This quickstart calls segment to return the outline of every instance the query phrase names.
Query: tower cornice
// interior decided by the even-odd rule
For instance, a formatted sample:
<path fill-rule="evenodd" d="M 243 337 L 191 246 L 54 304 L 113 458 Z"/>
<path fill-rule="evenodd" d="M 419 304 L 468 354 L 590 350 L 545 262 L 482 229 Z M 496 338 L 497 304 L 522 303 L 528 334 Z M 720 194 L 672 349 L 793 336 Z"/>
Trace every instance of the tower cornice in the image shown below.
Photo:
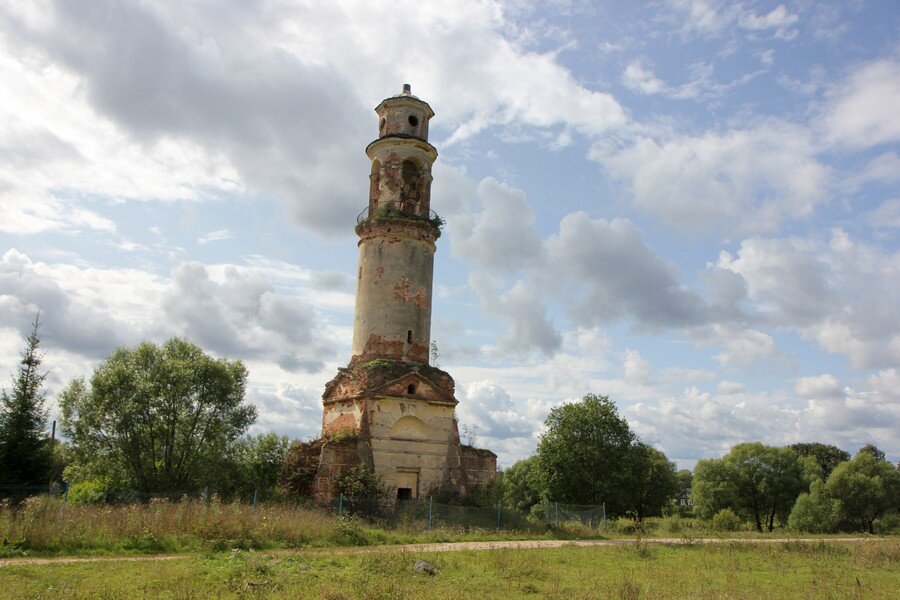
<path fill-rule="evenodd" d="M 367 146 L 365 151 L 370 160 L 375 159 L 375 154 L 380 150 L 391 147 L 399 147 L 413 149 L 425 154 L 432 163 L 437 159 L 438 153 L 435 147 L 428 142 L 414 136 L 405 134 L 390 134 L 376 139 Z"/>
<path fill-rule="evenodd" d="M 380 114 L 385 108 L 392 107 L 396 107 L 409 106 L 419 108 L 424 107 L 427 112 L 427 119 L 436 115 L 428 103 L 415 96 L 402 94 L 384 99 L 375 109 L 375 112 Z"/>

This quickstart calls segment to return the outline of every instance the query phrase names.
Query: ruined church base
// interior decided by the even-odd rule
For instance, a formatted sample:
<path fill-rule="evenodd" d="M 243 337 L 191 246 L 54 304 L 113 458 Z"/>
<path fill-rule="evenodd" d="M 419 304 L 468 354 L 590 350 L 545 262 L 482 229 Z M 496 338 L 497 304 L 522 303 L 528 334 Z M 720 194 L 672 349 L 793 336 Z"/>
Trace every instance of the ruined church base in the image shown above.
<path fill-rule="evenodd" d="M 424 364 L 400 360 L 368 360 L 356 359 L 328 383 L 324 394 L 323 433 L 321 438 L 296 447 L 286 463 L 283 480 L 290 491 L 311 496 L 321 502 L 328 502 L 340 493 L 339 482 L 346 473 L 359 467 L 371 469 L 377 478 L 383 499 L 391 501 L 440 496 L 465 495 L 477 487 L 492 483 L 496 473 L 496 455 L 491 451 L 460 444 L 455 412 L 454 382 L 447 372 Z"/>

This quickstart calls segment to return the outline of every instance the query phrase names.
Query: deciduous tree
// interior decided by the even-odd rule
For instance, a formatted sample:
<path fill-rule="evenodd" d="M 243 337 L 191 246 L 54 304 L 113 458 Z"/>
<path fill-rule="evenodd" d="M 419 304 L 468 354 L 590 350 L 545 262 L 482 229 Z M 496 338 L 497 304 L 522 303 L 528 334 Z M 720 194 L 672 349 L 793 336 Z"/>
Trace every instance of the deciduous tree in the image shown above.
<path fill-rule="evenodd" d="M 275 431 L 241 438 L 236 444 L 233 463 L 229 464 L 228 468 L 234 472 L 238 480 L 238 487 L 247 493 L 257 489 L 267 494 L 277 489 L 290 441 L 288 436 L 278 435 Z"/>
<path fill-rule="evenodd" d="M 730 507 L 752 519 L 758 531 L 762 531 L 765 526 L 770 532 L 774 527 L 776 516 L 785 523 L 796 498 L 809 482 L 805 480 L 803 466 L 796 453 L 792 449 L 767 446 L 760 443 L 743 443 L 735 446 L 720 460 L 699 461 L 695 469 L 693 493 L 695 507 L 701 515 L 715 514 L 720 508 Z"/>
<path fill-rule="evenodd" d="M 88 385 L 82 380 L 74 380 L 59 397 L 63 431 L 72 442 L 74 465 L 70 469 L 88 477 L 101 477 L 139 491 L 181 491 L 216 482 L 209 479 L 217 471 L 213 467 L 226 457 L 235 442 L 256 419 L 256 408 L 244 403 L 247 372 L 242 362 L 211 358 L 195 345 L 174 337 L 160 346 L 144 342 L 133 349 L 118 349 L 96 368 Z"/>
<path fill-rule="evenodd" d="M 826 480 L 837 465 L 851 459 L 851 454 L 833 445 L 815 442 L 810 443 L 796 443 L 788 446 L 800 456 L 808 456 L 813 457 L 821 470 L 821 479 Z"/>
<path fill-rule="evenodd" d="M 588 394 L 581 401 L 562 405 L 551 410 L 545 422 L 547 430 L 539 442 L 536 453 L 542 480 L 550 498 L 560 502 L 584 504 L 606 504 L 609 514 L 623 514 L 630 508 L 626 484 L 628 475 L 626 459 L 635 437 L 628 424 L 618 413 L 614 403 L 606 397 Z"/>
<path fill-rule="evenodd" d="M 675 473 L 679 483 L 679 491 L 683 491 L 691 489 L 692 485 L 693 476 L 692 472 L 688 469 L 681 469 Z"/>
<path fill-rule="evenodd" d="M 837 466 L 824 486 L 830 496 L 840 501 L 842 516 L 850 527 L 862 529 L 874 533 L 873 524 L 875 520 L 891 511 L 900 510 L 900 473 L 894 465 L 884 460 L 876 460 L 874 453 L 862 448 L 854 458 Z"/>
<path fill-rule="evenodd" d="M 523 512 L 529 512 L 532 506 L 540 502 L 545 493 L 541 480 L 536 457 L 534 456 L 517 462 L 503 472 L 503 500 L 505 505 L 513 509 Z"/>
<path fill-rule="evenodd" d="M 645 517 L 661 515 L 663 508 L 680 490 L 675 464 L 667 459 L 664 453 L 642 442 L 638 442 L 630 448 L 627 460 L 629 471 L 627 478 L 627 487 L 629 510 L 637 521 L 642 521 Z"/>
<path fill-rule="evenodd" d="M 860 448 L 859 452 L 864 452 L 869 454 L 873 457 L 876 462 L 881 462 L 886 461 L 886 457 L 885 453 L 876 446 L 870 443 Z"/>
<path fill-rule="evenodd" d="M 820 478 L 811 484 L 810 493 L 801 493 L 797 499 L 789 517 L 789 525 L 796 530 L 812 533 L 829 533 L 834 531 L 838 528 L 841 518 L 841 503 L 827 492 L 825 484 Z"/>
<path fill-rule="evenodd" d="M 707 459 L 697 461 L 693 473 L 691 494 L 695 512 L 701 517 L 710 519 L 724 508 L 734 507 L 737 503 L 735 497 L 736 490 L 733 481 L 734 477 L 730 472 L 731 466 L 722 459 Z"/>
<path fill-rule="evenodd" d="M 531 491 L 556 501 L 580 504 L 605 504 L 609 515 L 630 514 L 639 520 L 646 516 L 660 514 L 663 507 L 678 491 L 675 467 L 661 452 L 638 440 L 625 419 L 620 417 L 614 403 L 607 398 L 590 394 L 580 401 L 552 409 L 546 420 L 547 430 L 540 440 L 535 457 L 537 472 L 522 478 L 532 482 Z M 531 464 L 522 468 L 530 471 Z"/>

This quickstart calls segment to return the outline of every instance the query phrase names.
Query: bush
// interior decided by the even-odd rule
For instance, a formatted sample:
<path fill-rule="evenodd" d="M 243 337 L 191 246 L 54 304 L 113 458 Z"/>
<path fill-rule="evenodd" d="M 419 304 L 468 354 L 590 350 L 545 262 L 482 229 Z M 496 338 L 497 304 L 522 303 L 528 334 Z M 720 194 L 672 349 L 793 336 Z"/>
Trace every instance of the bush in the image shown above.
<path fill-rule="evenodd" d="M 684 528 L 684 522 L 682 518 L 677 516 L 670 516 L 660 520 L 660 526 L 664 532 L 672 534 L 679 534 L 683 532 Z"/>
<path fill-rule="evenodd" d="M 838 527 L 841 517 L 841 502 L 833 498 L 827 493 L 824 482 L 817 480 L 812 483 L 810 493 L 802 493 L 797 499 L 788 519 L 788 523 L 790 527 L 799 531 L 813 533 L 827 533 L 835 531 Z"/>
<path fill-rule="evenodd" d="M 742 522 L 740 518 L 729 508 L 723 508 L 714 515 L 711 520 L 711 528 L 716 531 L 724 532 L 729 531 L 735 531 L 740 529 Z"/>
<path fill-rule="evenodd" d="M 67 501 L 77 504 L 99 504 L 105 502 L 108 490 L 105 483 L 99 480 L 90 480 L 71 484 L 68 489 L 67 496 Z"/>
<path fill-rule="evenodd" d="M 892 535 L 900 533 L 900 513 L 894 513 L 888 514 L 874 522 L 874 531 L 876 534 L 887 535 Z"/>
<path fill-rule="evenodd" d="M 627 535 L 633 535 L 641 532 L 641 530 L 638 523 L 633 519 L 625 517 L 620 517 L 616 519 L 607 521 L 607 527 L 609 531 Z"/>
<path fill-rule="evenodd" d="M 360 524 L 356 520 L 351 517 L 342 516 L 338 518 L 337 530 L 331 537 L 332 541 L 339 546 L 365 546 L 371 543 Z"/>
<path fill-rule="evenodd" d="M 377 498 L 383 495 L 383 483 L 378 475 L 376 475 L 373 469 L 365 465 L 361 465 L 347 470 L 341 475 L 337 482 L 338 492 L 343 495 L 344 499 L 352 501 L 356 500 Z"/>

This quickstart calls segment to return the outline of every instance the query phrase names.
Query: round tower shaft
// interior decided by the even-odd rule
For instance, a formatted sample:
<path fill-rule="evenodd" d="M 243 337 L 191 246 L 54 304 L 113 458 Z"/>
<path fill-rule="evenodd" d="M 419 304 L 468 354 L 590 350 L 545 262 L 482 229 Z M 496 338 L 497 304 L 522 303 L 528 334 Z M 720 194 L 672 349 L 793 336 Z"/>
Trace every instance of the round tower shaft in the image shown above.
<path fill-rule="evenodd" d="M 379 137 L 367 147 L 366 152 L 372 163 L 368 206 L 359 216 L 356 231 L 359 236 L 359 263 L 352 354 L 352 361 L 378 359 L 414 361 L 427 364 L 429 360 L 433 266 L 436 239 L 440 236 L 440 220 L 430 208 L 431 169 L 438 152 L 427 140 L 428 124 L 434 113 L 428 104 L 412 95 L 408 84 L 402 93 L 382 101 L 375 110 L 379 118 Z"/>

